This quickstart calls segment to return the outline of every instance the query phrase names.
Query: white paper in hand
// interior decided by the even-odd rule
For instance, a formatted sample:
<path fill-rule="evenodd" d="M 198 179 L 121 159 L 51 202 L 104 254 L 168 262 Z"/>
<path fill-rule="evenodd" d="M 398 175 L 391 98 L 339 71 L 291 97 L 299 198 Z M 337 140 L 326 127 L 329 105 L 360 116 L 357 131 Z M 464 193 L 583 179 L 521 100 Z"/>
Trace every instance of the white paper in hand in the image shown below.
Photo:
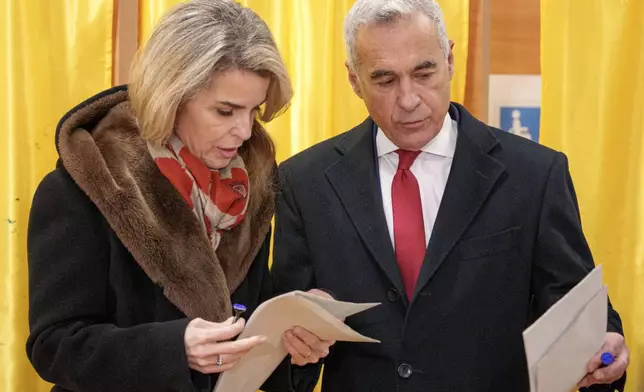
<path fill-rule="evenodd" d="M 529 373 L 531 392 L 570 392 L 586 374 L 587 364 L 602 346 L 607 327 L 607 289 L 602 284 L 602 271 L 601 266 L 594 270 L 523 333 L 526 356 Z"/>
<path fill-rule="evenodd" d="M 238 339 L 259 335 L 267 336 L 267 342 L 254 348 L 232 369 L 221 374 L 213 392 L 256 392 L 259 388 L 287 355 L 281 340 L 284 332 L 296 325 L 305 328 L 324 340 L 379 343 L 379 341 L 359 334 L 346 325 L 340 319 L 377 306 L 378 303 L 359 304 L 337 301 L 298 291 L 294 291 L 274 298 L 261 304 L 252 315 Z"/>

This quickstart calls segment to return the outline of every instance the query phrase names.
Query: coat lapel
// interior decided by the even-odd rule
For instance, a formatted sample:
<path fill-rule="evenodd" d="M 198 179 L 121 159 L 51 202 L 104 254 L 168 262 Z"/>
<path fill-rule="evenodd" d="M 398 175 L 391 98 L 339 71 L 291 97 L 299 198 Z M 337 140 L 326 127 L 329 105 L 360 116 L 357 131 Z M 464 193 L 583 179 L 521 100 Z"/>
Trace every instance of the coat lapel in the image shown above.
<path fill-rule="evenodd" d="M 503 164 L 488 154 L 499 142 L 487 126 L 475 119 L 460 106 L 454 106 L 459 110 L 458 137 L 454 158 L 446 186 L 429 243 L 427 252 L 417 281 L 414 299 L 436 272 L 465 231 L 472 222 L 505 169 Z"/>
<path fill-rule="evenodd" d="M 382 204 L 382 200 L 377 171 L 372 135 L 373 123 L 372 119 L 368 119 L 350 132 L 340 142 L 337 147 L 338 151 L 345 156 L 327 168 L 326 175 L 348 214 L 351 221 L 368 250 L 394 286 L 399 292 L 404 293 L 402 279 L 395 258 L 393 248 L 389 234 Z"/>

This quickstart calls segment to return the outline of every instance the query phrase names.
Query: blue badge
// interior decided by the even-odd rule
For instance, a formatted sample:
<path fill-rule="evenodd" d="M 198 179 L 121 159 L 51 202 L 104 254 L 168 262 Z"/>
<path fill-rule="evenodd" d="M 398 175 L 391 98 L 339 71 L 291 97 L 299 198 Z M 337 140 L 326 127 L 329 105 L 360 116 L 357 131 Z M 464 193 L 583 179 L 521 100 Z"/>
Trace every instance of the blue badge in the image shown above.
<path fill-rule="evenodd" d="M 502 106 L 500 109 L 500 128 L 505 131 L 518 135 L 530 140 L 537 142 L 539 141 L 540 111 L 540 107 L 522 107 Z"/>

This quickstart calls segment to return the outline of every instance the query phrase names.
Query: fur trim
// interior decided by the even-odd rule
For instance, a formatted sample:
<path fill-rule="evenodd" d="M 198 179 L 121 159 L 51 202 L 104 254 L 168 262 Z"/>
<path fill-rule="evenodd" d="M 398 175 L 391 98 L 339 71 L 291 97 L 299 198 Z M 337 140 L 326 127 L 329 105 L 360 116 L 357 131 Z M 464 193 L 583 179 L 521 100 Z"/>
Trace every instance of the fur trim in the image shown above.
<path fill-rule="evenodd" d="M 165 297 L 188 316 L 221 322 L 232 314 L 230 295 L 243 281 L 269 230 L 274 208 L 274 196 L 262 194 L 263 200 L 252 203 L 242 224 L 222 234 L 222 240 L 215 254 L 201 225 L 188 205 L 158 169 L 139 134 L 139 129 L 127 99 L 127 90 L 123 89 L 100 95 L 80 106 L 62 120 L 58 130 L 58 148 L 63 165 L 78 185 L 96 205 L 124 245 L 151 280 L 163 288 Z M 97 124 L 92 131 L 87 124 Z M 251 183 L 251 200 L 255 197 Z"/>

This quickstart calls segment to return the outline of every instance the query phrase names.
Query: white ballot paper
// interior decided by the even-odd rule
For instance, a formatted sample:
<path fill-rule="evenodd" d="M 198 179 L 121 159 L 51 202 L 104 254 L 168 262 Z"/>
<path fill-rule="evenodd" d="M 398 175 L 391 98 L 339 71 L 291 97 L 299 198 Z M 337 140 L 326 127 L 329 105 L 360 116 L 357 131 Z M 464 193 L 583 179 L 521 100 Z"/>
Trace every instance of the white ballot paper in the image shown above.
<path fill-rule="evenodd" d="M 284 332 L 294 326 L 303 327 L 324 340 L 379 343 L 379 341 L 359 334 L 346 325 L 341 319 L 374 307 L 380 303 L 370 303 L 360 304 L 338 301 L 325 298 L 299 291 L 294 291 L 274 298 L 263 303 L 257 308 L 248 321 L 243 332 L 239 335 L 238 339 L 259 335 L 267 336 L 267 342 L 252 349 L 248 354 L 244 356 L 234 368 L 223 373 L 219 378 L 213 392 L 256 392 L 265 381 L 288 354 L 281 341 Z"/>
<path fill-rule="evenodd" d="M 541 316 L 537 321 L 524 331 L 523 336 L 529 373 L 531 392 L 569 392 L 576 389 L 577 383 L 586 375 L 587 364 L 602 347 L 607 325 L 607 288 L 602 285 L 602 269 L 599 265 L 566 295 Z"/>

